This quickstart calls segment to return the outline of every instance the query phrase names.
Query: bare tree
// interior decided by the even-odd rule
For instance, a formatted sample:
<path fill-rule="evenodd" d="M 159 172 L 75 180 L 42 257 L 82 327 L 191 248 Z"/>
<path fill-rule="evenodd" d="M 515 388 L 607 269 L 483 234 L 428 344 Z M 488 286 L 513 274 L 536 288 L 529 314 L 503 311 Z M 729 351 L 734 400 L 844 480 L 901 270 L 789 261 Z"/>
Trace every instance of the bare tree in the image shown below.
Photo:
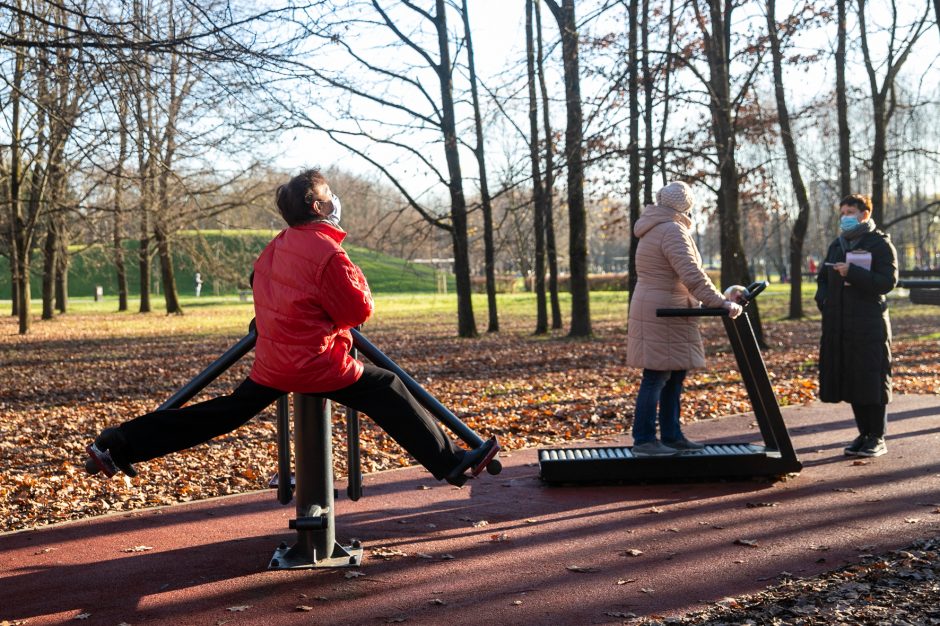
<path fill-rule="evenodd" d="M 858 14 L 860 30 L 860 39 L 865 68 L 868 76 L 872 106 L 873 142 L 871 158 L 872 186 L 872 219 L 879 224 L 884 221 L 885 195 L 885 165 L 887 158 L 887 128 L 896 109 L 895 92 L 895 82 L 899 71 L 908 59 L 915 44 L 926 31 L 928 24 L 929 6 L 925 7 L 923 15 L 912 24 L 904 34 L 897 32 L 901 26 L 895 0 L 891 1 L 892 15 L 891 23 L 888 28 L 889 42 L 882 65 L 884 73 L 879 86 L 878 70 L 869 43 L 868 23 L 866 16 L 866 0 L 858 0 Z"/>
<path fill-rule="evenodd" d="M 847 90 L 845 73 L 846 69 L 846 45 L 847 33 L 846 4 L 848 0 L 837 0 L 837 49 L 835 57 L 836 71 L 836 91 L 838 130 L 840 196 L 844 197 L 852 193 L 852 179 L 850 137 L 850 130 L 848 120 Z"/>
<path fill-rule="evenodd" d="M 562 0 L 561 5 L 555 0 L 545 0 L 561 31 L 567 118 L 565 149 L 567 172 L 569 228 L 569 256 L 572 310 L 571 324 L 569 334 L 574 337 L 591 335 L 591 328 L 587 249 L 587 224 L 584 195 L 583 130 L 583 118 L 580 87 L 580 69 L 578 57 L 578 35 L 574 0 Z"/>
<path fill-rule="evenodd" d="M 277 92 L 269 96 L 289 108 L 292 126 L 322 131 L 334 142 L 374 166 L 399 191 L 411 207 L 429 223 L 450 235 L 456 276 L 458 336 L 474 337 L 477 333 L 472 304 L 468 230 L 468 208 L 464 192 L 454 90 L 454 69 L 445 0 L 436 0 L 432 11 L 405 0 L 388 8 L 373 0 L 345 6 L 350 15 L 330 13 L 331 20 L 300 22 L 305 40 L 317 40 L 334 55 L 343 55 L 346 65 L 342 70 L 304 62 L 304 58 L 282 56 L 280 61 L 292 69 L 286 81 L 304 78 L 321 88 L 331 88 L 351 101 L 341 116 L 330 110 L 314 110 L 308 105 L 294 107 Z M 450 214 L 445 217 L 429 204 L 438 201 L 430 192 L 417 193 L 409 189 L 409 182 L 399 169 L 401 160 L 447 190 Z M 424 150 L 420 143 L 433 136 L 434 150 Z M 445 168 L 440 169 L 434 151 L 442 149 Z M 397 157 L 375 156 L 376 151 L 396 152 Z M 359 37 L 355 28 L 367 29 L 369 38 Z"/>
<path fill-rule="evenodd" d="M 793 22 L 789 20 L 782 27 L 775 18 L 776 0 L 767 0 L 766 11 L 767 26 L 771 50 L 775 93 L 778 119 L 788 167 L 799 210 L 790 235 L 789 242 L 790 282 L 789 319 L 799 319 L 803 317 L 802 302 L 802 280 L 803 246 L 808 224 L 810 207 L 809 198 L 802 177 L 785 94 L 783 79 L 783 57 L 780 32 L 788 36 L 786 24 Z"/>
<path fill-rule="evenodd" d="M 535 1 L 536 37 L 537 46 L 536 55 L 536 67 L 539 83 L 542 107 L 542 123 L 544 135 L 545 166 L 543 184 L 544 218 L 546 233 L 546 251 L 549 273 L 548 287 L 552 318 L 551 329 L 561 329 L 563 325 L 558 290 L 558 264 L 554 218 L 554 163 L 555 141 L 552 129 L 550 114 L 550 102 L 544 69 L 544 52 L 540 3 Z"/>
<path fill-rule="evenodd" d="M 544 224 L 545 206 L 544 198 L 545 194 L 540 166 L 539 141 L 540 134 L 539 128 L 538 102 L 536 94 L 535 46 L 533 28 L 533 0 L 526 0 L 525 19 L 527 79 L 529 110 L 529 144 L 533 193 L 533 222 L 535 245 L 534 276 L 534 287 L 537 310 L 535 334 L 545 334 L 548 330 L 548 320 L 545 278 L 545 228 Z"/>
<path fill-rule="evenodd" d="M 640 65 L 638 59 L 638 0 L 629 0 L 627 17 L 628 25 L 629 73 L 628 89 L 629 107 L 629 141 L 628 146 L 629 180 L 630 249 L 628 270 L 629 278 L 628 287 L 631 301 L 637 283 L 636 258 L 636 250 L 639 240 L 632 228 L 640 217 L 641 207 L 640 195 L 642 191 L 640 178 L 639 127 L 640 122 L 639 103 L 639 77 Z"/>
<path fill-rule="evenodd" d="M 487 332 L 497 332 L 499 328 L 496 294 L 495 259 L 492 207 L 492 201 L 488 185 L 484 141 L 483 127 L 474 55 L 467 0 L 462 0 L 462 13 L 467 54 L 467 59 L 474 117 L 475 138 L 476 142 L 473 151 L 477 161 L 480 180 L 481 205 L 484 223 L 484 265 L 488 306 L 488 325 Z"/>

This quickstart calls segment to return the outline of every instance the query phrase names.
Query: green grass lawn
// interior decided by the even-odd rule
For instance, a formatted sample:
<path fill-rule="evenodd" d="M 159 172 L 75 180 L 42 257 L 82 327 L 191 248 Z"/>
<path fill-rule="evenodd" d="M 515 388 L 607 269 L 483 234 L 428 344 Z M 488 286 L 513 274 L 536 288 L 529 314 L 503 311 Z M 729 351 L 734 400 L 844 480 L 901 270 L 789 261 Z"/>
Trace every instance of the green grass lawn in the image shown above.
<path fill-rule="evenodd" d="M 133 297 L 130 302 L 131 311 L 117 314 L 117 297 L 107 296 L 99 303 L 88 297 L 70 297 L 68 315 L 94 316 L 107 314 L 107 323 L 126 325 L 127 333 L 151 331 L 155 328 L 173 328 L 173 332 L 205 334 L 239 334 L 254 315 L 251 300 L 241 301 L 238 296 L 180 296 L 185 315 L 166 317 L 163 296 L 153 296 L 151 316 L 137 313 L 139 302 Z M 428 293 L 375 293 L 376 313 L 368 325 L 373 326 L 405 328 L 410 324 L 445 334 L 456 333 L 457 297 L 452 291 L 448 294 Z M 535 324 L 536 315 L 535 296 L 531 293 L 497 294 L 497 304 L 501 329 L 530 332 Z M 599 325 L 626 324 L 628 293 L 624 291 L 600 291 L 591 293 L 591 322 Z M 784 321 L 789 311 L 789 284 L 771 284 L 759 297 L 761 318 L 768 321 Z M 891 293 L 891 315 L 897 317 L 931 311 L 935 308 L 928 305 L 911 305 L 904 290 Z M 486 332 L 488 317 L 486 294 L 473 294 L 474 316 L 478 332 Z M 814 303 L 815 283 L 803 283 L 803 314 L 810 319 L 818 319 L 819 315 Z M 570 293 L 561 293 L 560 300 L 565 331 L 570 320 Z M 33 300 L 31 308 L 37 319 L 41 313 L 41 302 Z M 0 300 L 0 311 L 10 312 L 10 300 Z M 46 323 L 36 319 L 34 324 Z"/>

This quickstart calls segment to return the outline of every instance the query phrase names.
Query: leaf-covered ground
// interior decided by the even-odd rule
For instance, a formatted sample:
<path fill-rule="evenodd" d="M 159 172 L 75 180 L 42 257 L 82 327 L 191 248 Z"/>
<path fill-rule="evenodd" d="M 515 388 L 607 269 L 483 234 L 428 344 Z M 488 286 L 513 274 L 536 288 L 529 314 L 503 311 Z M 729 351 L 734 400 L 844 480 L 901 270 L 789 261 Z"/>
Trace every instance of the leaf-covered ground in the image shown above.
<path fill-rule="evenodd" d="M 933 626 L 940 623 L 940 538 L 935 537 L 917 541 L 905 548 L 880 555 L 862 554 L 859 562 L 819 576 L 798 578 L 783 572 L 778 583 L 758 593 L 737 598 L 726 598 L 703 610 L 678 618 L 647 618 L 629 619 L 624 622 L 638 626 L 683 625 L 780 625 L 825 626 L 836 624 L 877 624 Z"/>
<path fill-rule="evenodd" d="M 276 466 L 275 430 L 272 408 L 236 432 L 204 445 L 140 465 L 140 478 L 103 480 L 83 474 L 84 447 L 103 428 L 154 408 L 239 338 L 251 311 L 245 309 L 238 324 L 218 322 L 223 331 L 212 330 L 217 311 L 193 308 L 184 318 L 131 314 L 75 313 L 35 325 L 32 335 L 18 336 L 13 317 L 0 320 L 0 533 L 111 512 L 263 489 Z M 445 315 L 378 319 L 365 330 L 370 338 L 480 434 L 496 434 L 509 449 L 629 432 L 639 371 L 626 367 L 626 328 L 616 316 L 596 321 L 592 340 L 570 340 L 559 334 L 545 338 L 532 337 L 530 319 L 508 317 L 501 333 L 468 341 L 453 337 L 453 321 Z M 940 393 L 938 329 L 940 307 L 915 307 L 899 302 L 894 308 L 895 387 L 899 393 Z M 801 404 L 815 399 L 818 320 L 789 322 L 765 320 L 766 362 L 782 405 Z M 750 407 L 719 321 L 703 321 L 710 367 L 689 375 L 684 396 L 684 420 L 706 419 L 748 411 Z M 413 463 L 367 419 L 363 423 L 363 470 L 369 472 Z M 251 359 L 246 359 L 206 391 L 207 397 L 229 389 L 247 374 Z M 342 419 L 335 422 L 334 459 L 337 475 L 345 475 L 345 431 Z"/>

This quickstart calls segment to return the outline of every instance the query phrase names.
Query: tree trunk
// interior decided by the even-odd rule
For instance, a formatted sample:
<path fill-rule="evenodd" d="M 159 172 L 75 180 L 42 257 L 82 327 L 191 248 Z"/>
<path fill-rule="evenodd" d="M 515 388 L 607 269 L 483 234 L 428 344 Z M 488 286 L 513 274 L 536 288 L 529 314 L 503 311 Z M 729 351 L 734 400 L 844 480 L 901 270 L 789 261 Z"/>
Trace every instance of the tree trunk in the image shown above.
<path fill-rule="evenodd" d="M 469 21 L 467 0 L 462 1 L 462 12 L 467 51 L 476 138 L 475 154 L 479 171 L 481 200 L 484 224 L 484 265 L 488 306 L 488 325 L 487 332 L 497 332 L 499 328 L 496 294 L 494 231 L 492 212 L 492 204 L 488 186 L 481 112 L 478 91 L 474 52 Z"/>
<path fill-rule="evenodd" d="M 880 94 L 872 99 L 873 111 L 873 144 L 871 162 L 871 190 L 872 212 L 871 218 L 876 225 L 884 222 L 885 196 L 885 163 L 887 155 L 887 148 L 886 143 L 887 139 L 888 111 L 884 97 Z"/>
<path fill-rule="evenodd" d="M 70 256 L 68 250 L 68 246 L 69 238 L 67 229 L 62 225 L 59 229 L 59 251 L 56 257 L 57 267 L 55 281 L 55 307 L 58 313 L 66 313 L 68 308 L 68 284 L 70 261 Z"/>
<path fill-rule="evenodd" d="M 123 246 L 124 209 L 123 205 L 124 177 L 124 163 L 127 157 L 127 151 L 128 133 L 126 124 L 127 110 L 127 102 L 125 97 L 121 95 L 118 107 L 119 121 L 119 152 L 118 161 L 113 173 L 114 184 L 113 195 L 112 255 L 114 261 L 119 302 L 118 311 L 128 311 L 128 283 Z"/>
<path fill-rule="evenodd" d="M 533 0 L 526 0 L 525 26 L 526 40 L 527 82 L 528 92 L 530 133 L 529 142 L 533 192 L 533 224 L 535 240 L 534 277 L 534 288 L 536 296 L 537 314 L 535 335 L 548 333 L 548 318 L 545 283 L 545 244 L 543 186 L 540 168 L 538 110 L 538 103 L 536 98 L 535 53 L 532 18 L 533 8 Z"/>
<path fill-rule="evenodd" d="M 445 0 L 436 0 L 436 13 L 434 22 L 437 30 L 440 58 L 439 63 L 436 68 L 441 90 L 441 116 L 445 155 L 448 169 L 451 206 L 452 234 L 454 253 L 454 263 L 458 308 L 458 336 L 467 338 L 478 336 L 473 312 L 468 240 L 466 203 L 463 189 L 457 137 L 453 95 L 452 72 L 446 16 Z"/>
<path fill-rule="evenodd" d="M 674 0 L 670 0 L 667 17 L 668 21 L 668 32 L 664 62 L 663 97 L 663 116 L 659 138 L 659 160 L 662 185 L 668 184 L 667 157 L 666 137 L 670 110 L 672 63 L 672 43 L 675 37 Z"/>
<path fill-rule="evenodd" d="M 59 247 L 57 236 L 57 231 L 52 219 L 49 218 L 43 250 L 42 300 L 42 309 L 41 320 L 51 320 L 54 316 L 55 293 L 57 262 L 57 254 Z"/>
<path fill-rule="evenodd" d="M 147 313 L 151 312 L 150 283 L 150 246 L 149 223 L 148 211 L 144 208 L 141 213 L 141 217 L 138 256 L 138 262 L 140 286 L 140 296 L 139 313 Z"/>
<path fill-rule="evenodd" d="M 167 314 L 183 315 L 183 311 L 179 302 L 174 270 L 172 262 L 171 248 L 167 232 L 158 222 L 154 230 L 154 236 L 160 264 L 160 269 Z"/>
<path fill-rule="evenodd" d="M 642 29 L 641 37 L 644 104 L 643 114 L 645 139 L 643 165 L 643 183 L 644 195 L 643 204 L 648 205 L 653 204 L 653 182 L 655 161 L 653 139 L 653 79 L 650 69 L 649 37 L 650 31 L 650 14 L 649 0 L 643 0 L 642 12 L 644 17 L 641 23 Z"/>
<path fill-rule="evenodd" d="M 563 324 L 558 289 L 558 266 L 553 211 L 554 161 L 554 138 L 550 121 L 550 102 L 544 72 L 544 58 L 540 2 L 534 2 L 535 11 L 537 47 L 536 65 L 539 82 L 543 117 L 543 128 L 545 140 L 545 171 L 543 185 L 544 193 L 543 197 L 545 210 L 546 250 L 549 272 L 549 281 L 548 286 L 552 317 L 551 328 L 556 330 L 562 328 Z"/>
<path fill-rule="evenodd" d="M 137 82 L 132 91 L 135 102 L 134 109 L 137 139 L 139 202 L 139 210 L 140 214 L 138 260 L 140 291 L 139 313 L 151 313 L 150 217 L 153 206 L 153 179 L 154 157 L 152 133 L 153 129 L 153 100 L 148 58 L 139 52 L 135 59 L 137 70 L 133 77 Z M 136 24 L 147 24 L 143 11 L 143 3 L 139 0 L 134 0 L 134 10 Z"/>
<path fill-rule="evenodd" d="M 848 121 L 848 109 L 845 77 L 846 61 L 846 0 L 837 0 L 838 27 L 836 59 L 836 89 L 838 130 L 840 197 L 844 197 L 852 193 L 852 179 L 850 141 L 850 131 Z"/>
<path fill-rule="evenodd" d="M 736 142 L 730 83 L 730 24 L 733 5 L 729 2 L 723 5 L 722 0 L 709 0 L 711 32 L 707 32 L 703 25 L 702 31 L 705 50 L 710 72 L 709 79 L 710 103 L 713 133 L 716 146 L 720 182 L 717 197 L 721 258 L 721 289 L 734 284 L 749 284 L 753 281 L 747 261 L 741 234 L 738 177 L 735 154 Z M 758 343 L 763 344 L 762 329 L 756 299 L 748 308 Z"/>
<path fill-rule="evenodd" d="M 639 240 L 635 234 L 633 228 L 639 218 L 641 210 L 640 203 L 641 188 L 640 184 L 639 125 L 639 83 L 638 42 L 638 0 L 628 0 L 628 23 L 629 72 L 628 91 L 629 119 L 629 139 L 628 154 L 629 166 L 628 183 L 629 187 L 630 247 L 628 266 L 628 279 L 629 301 L 631 301 L 637 282 L 636 259 L 636 250 Z"/>
<path fill-rule="evenodd" d="M 562 0 L 560 8 L 556 0 L 546 0 L 558 24 L 561 35 L 567 117 L 565 153 L 567 165 L 569 229 L 569 257 L 572 310 L 570 337 L 585 337 L 591 335 L 591 327 L 588 273 L 587 239 L 586 235 L 587 223 L 584 198 L 583 131 L 583 116 L 580 93 L 578 46 L 578 35 L 574 0 Z"/>
<path fill-rule="evenodd" d="M 20 150 L 21 134 L 20 122 L 22 89 L 25 71 L 25 57 L 23 49 L 17 48 L 15 54 L 13 81 L 10 97 L 11 105 L 10 139 L 11 151 L 10 175 L 11 239 L 11 265 L 13 269 L 13 290 L 15 298 L 14 311 L 18 318 L 18 333 L 27 334 L 30 329 L 30 294 L 29 271 L 30 238 L 24 222 L 22 211 L 21 184 L 23 174 Z M 25 30 L 25 19 L 21 13 L 18 17 L 18 31 L 21 35 Z"/>
<path fill-rule="evenodd" d="M 799 210 L 789 240 L 790 287 L 789 310 L 788 319 L 799 319 L 803 318 L 802 297 L 803 246 L 808 224 L 810 205 L 808 195 L 802 178 L 784 90 L 781 46 L 775 14 L 775 0 L 767 0 L 767 22 L 772 58 L 775 93 L 781 137 L 785 150 L 786 158 Z"/>

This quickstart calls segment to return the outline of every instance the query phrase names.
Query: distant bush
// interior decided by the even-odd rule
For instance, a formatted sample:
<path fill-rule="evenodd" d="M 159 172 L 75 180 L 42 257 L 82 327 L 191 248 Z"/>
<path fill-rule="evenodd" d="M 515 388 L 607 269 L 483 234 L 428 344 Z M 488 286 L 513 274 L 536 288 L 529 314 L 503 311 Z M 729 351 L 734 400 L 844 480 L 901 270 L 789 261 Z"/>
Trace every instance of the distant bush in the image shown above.
<path fill-rule="evenodd" d="M 589 291 L 625 291 L 628 287 L 628 273 L 605 273 L 603 274 L 591 274 L 588 278 Z M 564 275 L 559 277 L 559 290 L 566 292 L 570 291 L 570 276 Z"/>
<path fill-rule="evenodd" d="M 522 280 L 513 275 L 500 275 L 495 277 L 496 289 L 496 293 L 514 293 L 522 288 Z M 486 293 L 486 277 L 474 276 L 471 279 L 471 288 L 474 293 Z"/>

